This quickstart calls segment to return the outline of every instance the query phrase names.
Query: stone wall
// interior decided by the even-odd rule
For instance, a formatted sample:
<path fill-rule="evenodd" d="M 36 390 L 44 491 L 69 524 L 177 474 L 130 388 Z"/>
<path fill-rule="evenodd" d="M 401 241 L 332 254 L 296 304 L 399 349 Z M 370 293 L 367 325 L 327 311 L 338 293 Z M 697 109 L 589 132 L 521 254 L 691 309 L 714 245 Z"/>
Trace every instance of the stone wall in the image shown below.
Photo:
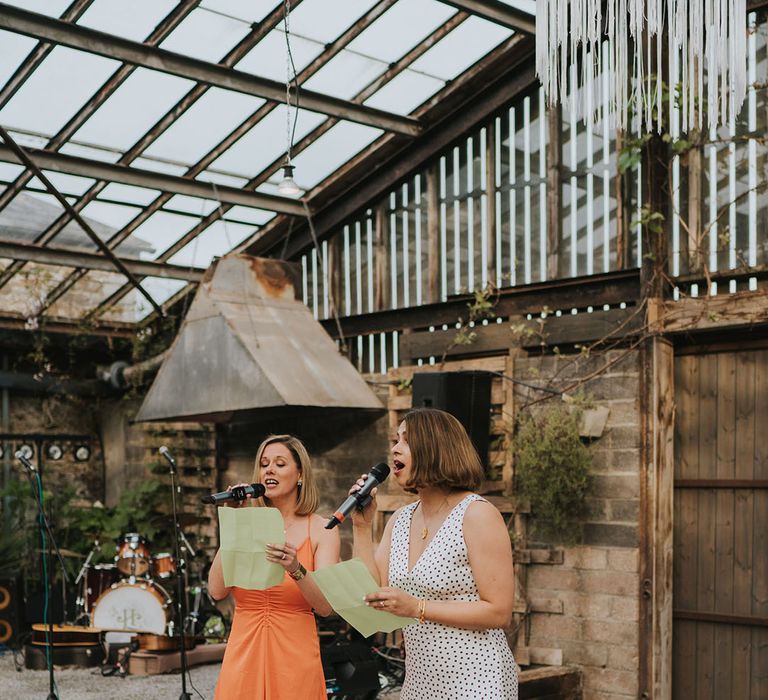
<path fill-rule="evenodd" d="M 591 444 L 595 485 L 587 519 L 577 545 L 563 548 L 563 564 L 527 565 L 525 586 L 529 598 L 547 601 L 547 608 L 563 612 L 532 612 L 526 640 L 533 658 L 538 653 L 545 658 L 554 650 L 562 650 L 562 664 L 578 664 L 583 670 L 584 700 L 617 700 L 637 697 L 639 641 L 638 519 L 639 515 L 640 469 L 639 353 L 619 350 L 588 357 L 557 356 L 519 358 L 515 360 L 515 377 L 536 384 L 545 384 L 563 390 L 581 378 L 594 377 L 575 390 L 591 397 L 597 405 L 608 407 L 610 411 L 603 435 Z M 542 395 L 523 390 L 515 406 Z"/>

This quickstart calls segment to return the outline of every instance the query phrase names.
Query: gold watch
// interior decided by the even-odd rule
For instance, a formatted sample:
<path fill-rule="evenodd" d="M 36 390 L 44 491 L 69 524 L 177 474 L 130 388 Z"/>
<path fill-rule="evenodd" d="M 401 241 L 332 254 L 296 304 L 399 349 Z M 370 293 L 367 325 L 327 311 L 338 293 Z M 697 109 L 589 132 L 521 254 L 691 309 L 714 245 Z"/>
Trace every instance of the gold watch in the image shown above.
<path fill-rule="evenodd" d="M 295 571 L 291 572 L 289 570 L 288 574 L 293 580 L 298 581 L 304 578 L 307 572 L 304 566 L 300 562 L 298 567 Z"/>

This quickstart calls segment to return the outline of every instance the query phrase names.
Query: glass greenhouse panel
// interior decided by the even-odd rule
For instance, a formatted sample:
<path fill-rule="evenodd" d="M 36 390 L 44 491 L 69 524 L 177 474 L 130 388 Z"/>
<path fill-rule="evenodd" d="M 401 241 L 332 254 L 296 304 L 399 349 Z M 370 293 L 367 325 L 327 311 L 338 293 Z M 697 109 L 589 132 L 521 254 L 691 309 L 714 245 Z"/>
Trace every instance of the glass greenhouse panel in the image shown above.
<path fill-rule="evenodd" d="M 110 183 L 103 189 L 99 195 L 99 199 L 112 200 L 128 204 L 145 205 L 151 202 L 160 194 L 160 190 L 138 187 L 117 183 Z"/>
<path fill-rule="evenodd" d="M 152 246 L 152 250 L 141 254 L 142 259 L 154 260 L 196 225 L 198 219 L 182 215 L 160 211 L 153 214 L 133 231 L 131 235 L 116 248 L 117 254 L 123 254 L 126 249 L 137 244 L 138 241 L 147 242 Z"/>
<path fill-rule="evenodd" d="M 290 14 L 290 30 L 299 35 L 316 40 L 324 44 L 329 43 L 333 41 L 372 7 L 376 4 L 377 0 L 356 0 L 352 3 L 348 0 L 304 0 Z"/>
<path fill-rule="evenodd" d="M 145 68 L 136 68 L 133 72 L 75 134 L 74 139 L 93 145 L 98 145 L 122 151 L 126 151 L 132 146 L 196 84 L 192 81 Z"/>
<path fill-rule="evenodd" d="M 0 123 L 7 127 L 17 127 L 50 136 L 58 132 L 104 82 L 121 64 L 116 61 L 57 45 L 20 88 L 13 98 L 0 112 Z"/>
<path fill-rule="evenodd" d="M 219 61 L 240 41 L 251 31 L 250 26 L 239 20 L 199 8 L 189 14 L 160 46 L 164 49 L 187 56 L 215 63 Z"/>
<path fill-rule="evenodd" d="M 285 82 L 288 72 L 285 35 L 282 23 L 268 34 L 236 64 L 235 68 L 239 71 L 249 72 L 259 77 Z M 324 44 L 292 34 L 290 44 L 296 70 L 299 73 L 324 50 Z"/>
<path fill-rule="evenodd" d="M 80 25 L 136 41 L 143 41 L 167 15 L 173 10 L 177 3 L 172 0 L 132 0 L 128 2 L 116 2 L 112 0 L 95 0 L 78 21 Z"/>
<path fill-rule="evenodd" d="M 174 123 L 144 151 L 147 156 L 171 160 L 191 166 L 200 160 L 264 103 L 263 99 L 217 88 L 209 88 L 204 95 L 176 119 Z"/>
<path fill-rule="evenodd" d="M 240 243 L 254 233 L 253 226 L 216 221 L 212 224 L 180 250 L 169 258 L 168 262 L 175 265 L 199 267 L 205 268 L 209 266 L 214 257 L 220 257 L 229 252 Z"/>
<path fill-rule="evenodd" d="M 457 11 L 453 8 L 434 0 L 400 0 L 354 40 L 348 48 L 370 57 L 383 61 L 388 64 L 397 60 L 432 33 Z"/>
<path fill-rule="evenodd" d="M 387 110 L 402 115 L 407 115 L 445 86 L 444 81 L 424 74 L 409 70 L 405 70 L 390 81 L 364 103 L 369 106 Z"/>
<path fill-rule="evenodd" d="M 139 322 L 155 311 L 146 298 L 137 289 L 133 289 L 117 303 L 99 317 L 105 321 L 118 322 Z M 141 280 L 141 285 L 150 295 L 156 303 L 163 304 L 187 285 L 186 281 L 165 278 L 149 277 Z"/>
<path fill-rule="evenodd" d="M 381 61 L 364 56 L 355 52 L 343 50 L 303 84 L 307 89 L 345 99 L 351 99 L 367 85 L 387 70 L 388 65 Z"/>

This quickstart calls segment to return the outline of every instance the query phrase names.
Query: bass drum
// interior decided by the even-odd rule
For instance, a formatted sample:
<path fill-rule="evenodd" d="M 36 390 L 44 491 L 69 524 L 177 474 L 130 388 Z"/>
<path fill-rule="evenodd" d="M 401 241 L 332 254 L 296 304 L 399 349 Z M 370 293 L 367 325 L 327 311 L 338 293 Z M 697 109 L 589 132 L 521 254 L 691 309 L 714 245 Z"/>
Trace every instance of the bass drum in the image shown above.
<path fill-rule="evenodd" d="M 160 586 L 153 582 L 132 583 L 127 580 L 114 585 L 100 596 L 93 607 L 91 619 L 92 626 L 103 630 L 118 631 L 144 632 L 164 635 L 172 613 L 172 602 L 167 592 Z"/>

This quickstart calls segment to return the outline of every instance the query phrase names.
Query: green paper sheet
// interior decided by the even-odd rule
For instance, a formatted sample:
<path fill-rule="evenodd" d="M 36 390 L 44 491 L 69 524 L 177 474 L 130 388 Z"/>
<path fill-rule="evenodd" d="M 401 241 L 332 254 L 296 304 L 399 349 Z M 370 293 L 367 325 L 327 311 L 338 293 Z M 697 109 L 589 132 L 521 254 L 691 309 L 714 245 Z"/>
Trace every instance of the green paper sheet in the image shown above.
<path fill-rule="evenodd" d="M 377 591 L 379 587 L 362 561 L 357 558 L 315 571 L 311 575 L 333 609 L 344 619 L 364 636 L 368 637 L 377 631 L 389 632 L 415 622 L 415 618 L 403 617 L 381 610 L 369 607 L 363 599 L 364 595 Z"/>
<path fill-rule="evenodd" d="M 260 591 L 283 582 L 285 570 L 282 566 L 267 561 L 265 555 L 266 543 L 281 544 L 285 541 L 283 518 L 277 508 L 256 507 L 229 508 L 223 507 L 218 509 L 220 530 L 221 549 L 221 560 L 225 585 Z"/>

